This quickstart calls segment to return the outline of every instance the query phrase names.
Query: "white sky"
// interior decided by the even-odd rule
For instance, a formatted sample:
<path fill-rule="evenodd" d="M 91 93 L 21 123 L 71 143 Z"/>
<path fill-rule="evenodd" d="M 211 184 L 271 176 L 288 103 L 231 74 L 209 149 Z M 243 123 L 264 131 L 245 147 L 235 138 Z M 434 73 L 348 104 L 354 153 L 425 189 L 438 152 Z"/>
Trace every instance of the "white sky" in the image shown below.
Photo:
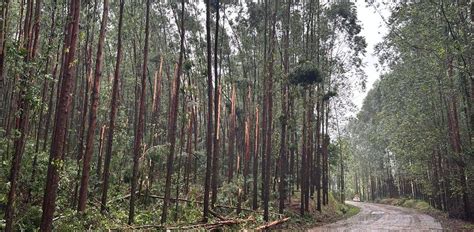
<path fill-rule="evenodd" d="M 357 11 L 358 15 L 358 19 L 361 21 L 362 27 L 361 35 L 365 37 L 367 44 L 367 51 L 366 56 L 363 60 L 366 65 L 364 69 L 367 76 L 367 80 L 366 91 L 362 91 L 361 89 L 357 89 L 354 93 L 353 101 L 360 111 L 364 99 L 368 92 L 372 87 L 375 81 L 379 78 L 380 74 L 375 65 L 377 64 L 378 58 L 376 54 L 374 54 L 374 48 L 376 44 L 382 41 L 383 37 L 387 32 L 387 28 L 380 14 L 387 19 L 389 15 L 388 9 L 382 4 L 378 7 L 379 12 L 377 12 L 373 6 L 367 6 L 366 0 L 356 0 Z"/>

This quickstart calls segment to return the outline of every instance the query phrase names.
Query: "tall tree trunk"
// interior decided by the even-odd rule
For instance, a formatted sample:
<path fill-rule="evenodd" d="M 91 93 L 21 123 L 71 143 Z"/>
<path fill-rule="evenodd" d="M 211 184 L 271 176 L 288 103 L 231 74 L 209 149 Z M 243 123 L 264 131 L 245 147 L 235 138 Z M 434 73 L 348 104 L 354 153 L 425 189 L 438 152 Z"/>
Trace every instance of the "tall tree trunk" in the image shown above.
<path fill-rule="evenodd" d="M 90 1 L 86 3 L 87 16 L 85 24 L 86 24 L 86 38 L 83 51 L 85 59 L 83 63 L 85 71 L 85 75 L 82 75 L 82 84 L 80 92 L 82 99 L 78 100 L 73 99 L 72 108 L 75 113 L 74 109 L 76 102 L 83 105 L 79 111 L 81 111 L 78 133 L 79 133 L 77 140 L 78 140 L 76 154 L 76 159 L 77 171 L 75 179 L 71 181 L 74 185 L 73 195 L 71 197 L 71 208 L 77 207 L 77 203 L 79 191 L 81 174 L 82 167 L 81 162 L 83 158 L 85 149 L 85 137 L 87 121 L 90 92 L 92 85 L 93 72 L 92 57 L 93 56 L 92 51 L 94 36 L 95 23 L 92 23 L 97 7 L 97 0 L 93 1 Z M 78 49 L 78 61 L 80 56 L 81 51 Z M 85 93 L 83 93 L 83 88 L 85 88 Z M 80 49 L 80 40 L 78 46 Z M 78 80 L 76 77 L 76 85 Z M 74 91 L 78 88 L 77 85 Z M 93 5 L 93 7 L 89 6 Z"/>
<path fill-rule="evenodd" d="M 159 70 L 155 74 L 153 93 L 152 109 L 153 113 L 152 114 L 152 131 L 150 137 L 150 141 L 152 147 L 158 144 L 159 136 L 157 131 L 159 130 L 159 122 L 160 106 L 162 87 L 161 89 L 163 62 L 163 57 L 161 54 L 160 61 Z M 151 159 L 150 163 L 149 178 L 149 184 L 147 190 L 147 194 L 151 190 L 154 182 L 155 170 L 155 161 Z"/>
<path fill-rule="evenodd" d="M 309 110 L 307 112 L 307 137 L 305 171 L 305 200 L 304 198 L 305 204 L 305 210 L 309 213 L 309 202 L 311 193 L 311 185 L 312 181 L 311 178 L 311 174 L 313 170 L 312 163 L 313 165 L 313 127 L 312 129 L 313 124 L 314 106 L 313 97 L 314 87 L 310 86 L 308 90 L 309 94 L 308 105 Z"/>
<path fill-rule="evenodd" d="M 316 145 L 315 151 L 316 153 L 315 177 L 317 196 L 316 202 L 318 211 L 321 212 L 321 106 L 320 108 L 321 103 L 320 98 L 322 91 L 321 85 L 317 85 L 316 104 Z M 317 68 L 321 71 L 320 58 L 321 57 L 320 50 L 320 9 L 321 9 L 320 4 L 320 0 L 316 0 L 316 4 L 317 10 L 316 14 L 317 24 L 316 23 L 317 31 L 316 47 L 317 55 L 316 53 Z"/>
<path fill-rule="evenodd" d="M 131 184 L 131 191 L 128 224 L 132 224 L 134 222 L 135 208 L 135 202 L 137 186 L 138 178 L 138 172 L 140 156 L 142 153 L 142 145 L 144 125 L 145 103 L 147 69 L 148 57 L 148 50 L 150 11 L 151 0 L 147 0 L 146 5 L 145 39 L 144 46 L 142 71 L 141 86 L 139 105 L 139 112 L 137 118 L 134 146 L 133 161 L 132 177 Z"/>
<path fill-rule="evenodd" d="M 282 109 L 281 124 L 280 157 L 280 172 L 279 195 L 279 213 L 283 214 L 285 200 L 286 196 L 287 186 L 287 172 L 287 148 L 288 140 L 287 132 L 288 108 L 288 84 L 289 62 L 289 42 L 290 22 L 290 18 L 291 2 L 288 0 L 287 2 L 286 17 L 284 37 L 284 59 L 283 63 L 284 69 L 284 79 L 281 87 L 282 89 Z"/>
<path fill-rule="evenodd" d="M 53 80 L 56 80 L 58 66 L 58 62 L 60 58 L 59 48 L 60 46 L 59 44 L 56 55 L 56 59 L 53 70 L 51 71 L 52 75 L 53 81 L 51 81 L 50 86 L 50 91 L 48 99 L 48 109 L 46 114 L 46 118 L 44 135 L 44 139 L 42 147 L 42 152 L 46 151 L 47 147 L 47 140 L 48 140 L 51 121 L 51 117 L 53 110 L 53 102 L 55 90 L 56 82 Z"/>
<path fill-rule="evenodd" d="M 236 96 L 235 85 L 232 85 L 231 106 L 231 112 L 230 117 L 231 123 L 230 121 L 229 135 L 229 139 L 228 143 L 229 145 L 228 152 L 229 156 L 228 167 L 229 168 L 228 175 L 228 180 L 229 184 L 232 181 L 234 173 L 234 155 L 235 157 L 234 150 L 235 139 L 236 119 L 236 113 L 235 106 Z"/>
<path fill-rule="evenodd" d="M 300 215 L 304 215 L 307 210 L 306 199 L 306 178 L 307 180 L 306 172 L 307 166 L 306 168 L 307 158 L 308 134 L 307 130 L 308 118 L 308 113 L 306 113 L 310 110 L 308 109 L 309 105 L 307 99 L 307 91 L 306 86 L 305 88 L 302 93 L 303 93 L 303 103 L 304 107 L 302 129 L 302 140 L 301 157 L 300 180 L 300 187 L 301 185 L 300 194 Z"/>
<path fill-rule="evenodd" d="M 1 15 L 2 21 L 0 24 L 0 96 L 3 96 L 4 86 L 4 70 L 5 56 L 6 40 L 5 36 L 7 31 L 9 7 L 10 7 L 10 0 L 4 0 L 2 4 L 1 11 Z M 2 107 L 4 106 L 3 104 Z"/>
<path fill-rule="evenodd" d="M 213 153 L 212 171 L 211 184 L 212 193 L 211 198 L 211 207 L 213 207 L 217 200 L 217 193 L 219 178 L 218 174 L 219 166 L 219 135 L 220 125 L 219 120 L 220 120 L 219 116 L 220 107 L 219 102 L 220 98 L 219 94 L 220 82 L 218 70 L 218 56 L 219 22 L 219 12 L 220 10 L 219 1 L 215 1 L 216 7 L 216 16 L 215 33 L 214 40 L 215 44 L 214 49 L 214 126 L 215 124 L 214 130 Z"/>
<path fill-rule="evenodd" d="M 295 174 L 295 164 L 297 163 L 295 160 L 295 154 L 298 146 L 296 137 L 296 130 L 295 125 L 290 124 L 289 127 L 290 141 L 291 145 L 289 150 L 290 150 L 289 174 L 289 179 L 290 179 L 288 195 L 289 195 L 289 202 L 291 202 L 291 198 L 294 194 Z M 291 93 L 289 103 L 290 116 L 294 121 L 295 115 L 294 108 L 294 95 L 292 94 Z"/>
<path fill-rule="evenodd" d="M 43 130 L 43 121 L 45 117 L 44 112 L 45 104 L 47 100 L 48 83 L 50 86 L 54 86 L 54 82 L 44 79 L 42 90 L 42 95 L 40 111 L 39 115 L 35 147 L 35 154 L 33 159 L 32 170 L 30 179 L 30 183 L 34 183 L 36 179 L 37 163 L 41 136 L 43 135 L 42 139 L 44 144 L 46 143 L 47 139 L 47 135 L 46 131 L 49 129 L 45 128 Z M 51 11 L 51 23 L 49 36 L 48 40 L 48 44 L 52 44 L 53 40 L 57 37 L 55 36 L 56 8 L 55 1 Z M 53 63 L 53 67 L 55 62 L 51 62 L 50 52 L 54 47 L 47 49 L 47 54 L 46 63 L 44 71 L 44 75 L 45 74 L 49 73 L 50 69 L 50 63 Z M 28 190 L 27 203 L 31 202 L 31 198 L 33 189 L 33 184 L 31 184 Z M 49 115 L 50 109 L 48 108 L 47 120 L 49 120 Z M 40 27 L 37 27 L 38 32 Z M 0 89 L 0 96 L 2 92 Z M 54 70 L 53 73 L 53 79 L 54 77 Z"/>
<path fill-rule="evenodd" d="M 339 142 L 338 140 L 339 146 L 339 152 L 340 172 L 340 181 L 339 185 L 340 189 L 340 201 L 343 205 L 344 203 L 345 198 L 344 191 L 344 167 L 343 148 L 344 150 L 342 136 L 340 131 L 339 124 L 339 120 L 337 112 L 335 108 L 334 109 L 334 110 L 336 125 L 338 136 Z M 388 172 L 389 177 L 391 177 L 390 168 L 387 170 Z M 390 197 L 393 197 L 391 194 Z"/>
<path fill-rule="evenodd" d="M 56 109 L 55 118 L 55 123 L 50 151 L 50 155 L 42 208 L 42 216 L 40 228 L 41 231 L 51 231 L 53 215 L 54 215 L 59 178 L 59 171 L 62 167 L 62 163 L 64 156 L 64 145 L 67 126 L 67 120 L 69 117 L 72 97 L 71 92 L 74 87 L 74 76 L 72 75 L 75 64 L 74 60 L 76 49 L 76 44 L 79 30 L 80 10 L 81 0 L 71 0 L 68 15 L 69 20 L 64 42 L 64 47 L 68 49 L 63 64 L 63 72 L 61 83 L 60 92 Z"/>
<path fill-rule="evenodd" d="M 186 108 L 186 104 L 182 104 L 181 107 L 181 114 L 182 114 L 184 118 L 181 122 L 180 136 L 179 143 L 179 154 L 183 154 L 183 149 L 185 142 L 185 137 L 186 119 L 185 112 Z M 175 193 L 175 199 L 180 199 L 179 198 L 180 184 L 181 172 L 182 160 L 182 156 L 178 156 L 177 159 L 177 177 L 175 180 L 175 184 L 176 188 Z M 175 202 L 174 221 L 178 221 L 178 213 L 179 201 L 177 200 Z M 183 80 L 186 79 L 186 75 L 184 75 Z M 184 100 L 187 101 L 186 97 Z"/>
<path fill-rule="evenodd" d="M 188 111 L 190 108 L 191 114 L 188 120 L 188 124 L 187 133 L 188 137 L 186 143 L 186 158 L 184 180 L 185 181 L 184 192 L 186 197 L 189 192 L 189 175 L 191 170 L 192 152 L 192 144 L 194 124 L 194 119 L 195 115 L 194 106 L 188 107 Z"/>
<path fill-rule="evenodd" d="M 321 169 L 320 167 L 321 173 L 320 171 L 321 177 L 321 200 L 323 205 L 326 205 L 326 196 L 327 192 L 326 187 L 326 150 L 325 152 L 326 146 L 326 139 L 327 135 L 325 130 L 326 122 L 326 113 L 325 102 L 322 98 L 321 101 L 321 132 L 321 138 L 320 143 L 321 141 Z M 323 95 L 324 93 L 324 82 L 321 90 Z"/>
<path fill-rule="evenodd" d="M 461 194 L 463 203 L 464 211 L 464 217 L 467 219 L 473 219 L 473 216 L 471 215 L 470 208 L 467 183 L 466 179 L 465 166 L 466 165 L 464 160 L 460 134 L 458 115 L 457 104 L 456 89 L 452 86 L 454 86 L 453 59 L 451 56 L 448 59 L 448 76 L 450 83 L 451 88 L 450 90 L 448 108 L 448 115 L 449 133 L 451 141 L 451 145 L 452 149 L 455 154 L 455 161 L 458 168 L 458 173 L 460 181 L 461 187 Z"/>
<path fill-rule="evenodd" d="M 266 146 L 265 153 L 265 164 L 264 168 L 265 172 L 264 181 L 264 197 L 263 201 L 264 209 L 264 220 L 267 221 L 269 220 L 269 209 L 270 177 L 272 149 L 272 142 L 273 120 L 273 115 L 272 111 L 273 103 L 273 70 L 274 54 L 275 40 L 276 26 L 275 28 L 276 21 L 276 17 L 278 6 L 278 0 L 275 0 L 275 4 L 274 9 L 272 13 L 272 27 L 270 39 L 269 52 L 268 75 L 266 86 L 267 86 L 267 90 L 266 95 L 268 99 L 267 102 L 267 118 L 266 122 L 267 124 L 266 128 L 265 145 Z"/>
<path fill-rule="evenodd" d="M 86 141 L 86 147 L 83 162 L 82 174 L 80 187 L 78 209 L 79 213 L 85 211 L 88 195 L 88 190 L 90 170 L 90 164 L 92 156 L 94 144 L 94 137 L 96 128 L 97 120 L 97 112 L 99 104 L 100 83 L 100 79 L 102 75 L 103 51 L 104 44 L 105 40 L 109 4 L 108 0 L 103 0 L 103 12 L 100 31 L 99 35 L 98 46 L 96 57 L 96 62 L 93 86 L 92 91 L 92 95 L 90 107 L 89 122 L 88 131 Z"/>
<path fill-rule="evenodd" d="M 244 196 L 240 197 L 240 189 L 239 192 L 239 203 L 241 206 L 241 200 L 245 200 L 247 199 L 248 191 L 248 186 L 247 181 L 249 172 L 250 164 L 250 125 L 251 127 L 250 118 L 250 110 L 247 109 L 251 107 L 244 107 L 246 108 L 246 113 L 244 124 L 244 147 L 243 151 L 244 169 L 243 171 L 244 181 L 243 195 Z M 249 103 L 250 103 L 251 97 L 251 90 L 249 85 L 247 93 L 247 99 L 243 101 Z"/>
<path fill-rule="evenodd" d="M 125 0 L 120 0 L 119 21 L 117 37 L 117 52 L 113 83 L 112 92 L 112 96 L 110 108 L 111 108 L 109 117 L 108 136 L 107 135 L 106 151 L 104 161 L 104 165 L 103 180 L 101 202 L 101 211 L 103 215 L 106 211 L 107 207 L 107 196 L 109 184 L 110 169 L 110 165 L 112 153 L 113 138 L 115 126 L 115 120 L 117 112 L 118 102 L 119 86 L 120 70 L 120 66 L 122 55 L 122 36 L 123 16 L 124 6 Z"/>
<path fill-rule="evenodd" d="M 259 144 L 260 140 L 259 139 L 259 112 L 258 105 L 255 109 L 255 140 L 253 164 L 253 175 L 252 175 L 254 180 L 253 183 L 253 192 L 252 209 L 255 210 L 258 208 L 258 180 L 257 182 L 258 176 L 258 164 Z"/>
<path fill-rule="evenodd" d="M 98 152 L 97 158 L 97 162 L 96 175 L 100 181 L 102 170 L 103 155 L 104 139 L 105 133 L 107 128 L 104 124 L 101 128 L 100 132 Z"/>
<path fill-rule="evenodd" d="M 14 142 L 14 152 L 12 160 L 9 178 L 10 186 L 7 199 L 7 206 L 5 212 L 6 226 L 5 231 L 9 232 L 13 230 L 13 221 L 16 195 L 17 181 L 18 177 L 20 174 L 21 162 L 25 147 L 29 124 L 29 119 L 30 103 L 28 97 L 32 83 L 33 74 L 33 70 L 29 69 L 21 75 L 20 82 L 20 88 L 17 101 L 18 116 L 15 117 L 15 130 L 19 132 L 20 136 L 15 137 Z M 37 44 L 39 33 L 39 26 L 41 2 L 40 0 L 36 1 L 35 8 L 32 0 L 29 0 L 27 4 L 27 9 L 29 17 L 24 19 L 27 21 L 35 19 L 33 27 L 29 24 L 25 22 L 24 33 L 24 43 L 23 47 L 28 51 L 24 59 L 27 64 L 35 59 Z M 33 17 L 33 7 L 35 10 L 35 14 Z"/>
<path fill-rule="evenodd" d="M 211 62 L 212 60 L 211 55 L 211 51 L 210 20 L 210 0 L 206 0 L 206 31 L 207 53 L 207 92 L 208 102 L 207 124 L 206 147 L 206 168 L 204 188 L 203 220 L 204 222 L 208 222 L 209 212 L 209 196 L 211 176 L 212 158 L 212 143 L 213 145 L 212 136 L 212 96 L 212 71 Z"/>
<path fill-rule="evenodd" d="M 92 83 L 93 68 L 92 67 L 92 47 L 94 37 L 92 32 L 94 28 L 93 26 L 92 29 L 88 25 L 86 33 L 86 37 L 85 52 L 87 57 L 85 64 L 86 73 L 84 78 L 85 91 L 83 97 L 82 115 L 80 121 L 81 126 L 79 132 L 78 145 L 76 161 L 77 167 L 77 181 L 75 181 L 74 193 L 73 200 L 73 207 L 77 206 L 76 205 L 77 196 L 79 191 L 79 180 L 81 173 L 81 161 L 83 158 L 85 149 L 84 142 L 85 144 L 84 136 L 86 129 L 87 117 L 88 115 L 89 93 Z M 88 11 L 88 17 L 87 24 L 90 25 L 94 16 L 92 16 L 95 12 L 96 6 L 94 5 L 92 13 Z M 91 5 L 91 2 L 87 3 Z"/>
<path fill-rule="evenodd" d="M 176 138 L 177 116 L 178 112 L 179 96 L 180 82 L 180 78 L 182 71 L 182 66 L 184 55 L 185 49 L 184 45 L 185 35 L 184 19 L 185 5 L 185 1 L 182 1 L 181 6 L 181 15 L 180 38 L 180 50 L 177 67 L 176 68 L 175 77 L 173 86 L 172 101 L 171 105 L 169 118 L 168 137 L 168 141 L 170 146 L 169 151 L 167 158 L 166 168 L 167 172 L 166 173 L 165 194 L 162 213 L 161 222 L 163 224 L 167 222 L 168 207 L 170 198 L 171 188 L 171 178 L 173 171 L 173 167 L 175 148 Z"/>

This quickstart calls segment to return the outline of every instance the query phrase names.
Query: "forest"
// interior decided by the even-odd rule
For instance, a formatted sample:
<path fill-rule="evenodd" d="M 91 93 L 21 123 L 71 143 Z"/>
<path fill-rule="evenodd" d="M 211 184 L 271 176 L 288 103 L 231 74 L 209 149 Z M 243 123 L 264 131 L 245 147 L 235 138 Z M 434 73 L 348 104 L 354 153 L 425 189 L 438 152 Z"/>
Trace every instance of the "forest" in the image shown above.
<path fill-rule="evenodd" d="M 345 200 L 372 202 L 395 198 L 415 200 L 452 218 L 474 222 L 474 75 L 473 36 L 474 2 L 466 0 L 368 1 L 364 4 L 379 16 L 387 30 L 370 53 L 356 1 L 294 0 L 207 0 L 201 1 L 113 0 L 2 0 L 0 11 L 0 216 L 0 231 L 58 231 L 232 229 L 305 229 L 355 216 L 359 209 Z M 375 56 L 379 75 L 374 84 L 368 83 L 366 56 Z M 367 93 L 360 108 L 354 102 L 354 96 L 361 91 Z M 382 7 L 390 12 L 386 17 L 379 11 Z"/>

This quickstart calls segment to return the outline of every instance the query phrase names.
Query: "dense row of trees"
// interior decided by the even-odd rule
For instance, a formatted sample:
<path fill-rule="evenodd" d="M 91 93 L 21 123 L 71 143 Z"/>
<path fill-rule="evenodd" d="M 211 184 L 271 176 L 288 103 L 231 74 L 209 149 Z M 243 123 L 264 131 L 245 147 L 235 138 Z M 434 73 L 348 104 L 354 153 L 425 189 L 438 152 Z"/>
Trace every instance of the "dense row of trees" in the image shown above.
<path fill-rule="evenodd" d="M 301 215 L 310 212 L 310 201 L 315 201 L 319 212 L 329 200 L 330 171 L 329 164 L 330 139 L 329 132 L 334 109 L 343 110 L 349 101 L 351 90 L 364 83 L 361 58 L 366 46 L 353 3 L 321 3 L 317 0 L 296 2 L 286 1 L 265 1 L 232 4 L 228 1 L 182 2 L 86 0 L 54 1 L 22 0 L 2 2 L 0 67 L 1 125 L 0 147 L 2 163 L 1 177 L 7 179 L 0 187 L 1 200 L 5 202 L 6 232 L 18 228 L 39 228 L 43 231 L 80 224 L 89 228 L 116 225 L 154 223 L 159 216 L 162 223 L 195 220 L 197 214 L 206 222 L 220 205 L 234 206 L 238 214 L 243 208 L 263 209 L 263 219 L 269 221 L 277 209 L 282 214 L 291 201 L 300 201 Z M 202 209 L 195 213 L 194 205 L 180 204 L 183 200 L 202 204 Z M 206 11 L 205 19 L 201 13 L 204 6 Z"/>
<path fill-rule="evenodd" d="M 449 2 L 445 1 L 425 2 L 411 5 L 398 5 L 392 9 L 392 16 L 388 19 L 390 32 L 377 48 L 380 55 L 380 62 L 387 71 L 375 85 L 366 98 L 359 116 L 349 124 L 346 139 L 353 159 L 350 163 L 351 192 L 360 193 L 364 199 L 370 200 L 387 197 L 410 197 L 425 200 L 435 207 L 448 212 L 451 216 L 472 219 L 474 202 L 471 195 L 474 190 L 473 126 L 474 112 L 472 108 L 474 90 L 472 56 L 472 37 L 469 25 L 472 21 L 472 9 L 466 1 Z"/>

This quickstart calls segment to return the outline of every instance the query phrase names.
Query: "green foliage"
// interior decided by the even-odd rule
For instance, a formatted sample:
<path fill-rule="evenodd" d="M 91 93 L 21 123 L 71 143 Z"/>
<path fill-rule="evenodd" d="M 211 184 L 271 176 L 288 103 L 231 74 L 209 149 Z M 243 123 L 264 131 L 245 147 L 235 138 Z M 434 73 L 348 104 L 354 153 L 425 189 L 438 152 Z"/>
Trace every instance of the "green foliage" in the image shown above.
<path fill-rule="evenodd" d="M 27 211 L 22 214 L 21 215 L 18 219 L 18 222 L 19 220 L 18 226 L 20 230 L 29 231 L 33 231 L 37 229 L 39 227 L 41 219 L 41 206 L 33 206 L 29 208 L 28 207 Z"/>
<path fill-rule="evenodd" d="M 98 230 L 108 228 L 110 227 L 110 220 L 95 210 L 88 210 L 87 213 L 77 213 L 77 211 L 70 209 L 65 209 L 57 219 L 54 223 L 53 226 L 59 230 L 63 231 L 86 230 Z"/>
<path fill-rule="evenodd" d="M 151 147 L 147 149 L 145 154 L 147 155 L 149 159 L 157 163 L 161 161 L 159 160 L 166 160 L 162 158 L 165 157 L 169 152 L 169 146 L 168 144 L 164 144 L 162 145 L 158 145 Z"/>
<path fill-rule="evenodd" d="M 185 72 L 188 72 L 192 70 L 190 69 L 192 69 L 194 65 L 192 61 L 188 60 L 187 59 L 184 63 L 184 67 L 183 68 Z"/>
<path fill-rule="evenodd" d="M 321 82 L 322 78 L 320 72 L 317 68 L 317 65 L 314 64 L 308 61 L 307 61 L 300 63 L 298 66 L 293 69 L 289 76 L 289 80 L 291 84 L 295 85 L 299 85 L 306 86 Z"/>

